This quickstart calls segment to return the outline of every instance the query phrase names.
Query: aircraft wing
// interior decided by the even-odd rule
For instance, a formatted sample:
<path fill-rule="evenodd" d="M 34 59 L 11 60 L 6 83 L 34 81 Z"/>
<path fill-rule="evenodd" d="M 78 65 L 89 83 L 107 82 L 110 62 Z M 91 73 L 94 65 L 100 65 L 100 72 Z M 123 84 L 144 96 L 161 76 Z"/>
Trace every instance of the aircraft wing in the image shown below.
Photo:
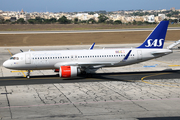
<path fill-rule="evenodd" d="M 69 63 L 63 62 L 65 63 L 59 62 L 61 63 L 57 63 L 54 65 L 57 69 L 58 68 L 61 66 L 79 66 L 87 68 L 91 68 L 89 67 L 95 68 L 100 67 L 98 68 L 108 65 L 112 65 L 116 63 L 108 62 L 69 62 L 71 63 L 67 62 Z"/>

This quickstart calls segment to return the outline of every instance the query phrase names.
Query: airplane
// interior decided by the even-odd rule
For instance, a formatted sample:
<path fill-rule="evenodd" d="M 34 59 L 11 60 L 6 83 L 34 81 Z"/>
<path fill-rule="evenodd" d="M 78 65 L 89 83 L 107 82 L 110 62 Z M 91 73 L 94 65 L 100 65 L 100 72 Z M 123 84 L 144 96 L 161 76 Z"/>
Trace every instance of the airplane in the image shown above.
<path fill-rule="evenodd" d="M 4 62 L 3 65 L 5 68 L 17 70 L 27 70 L 27 78 L 30 78 L 30 70 L 38 70 L 55 69 L 55 72 L 59 72 L 59 77 L 66 78 L 76 77 L 80 74 L 90 74 L 90 70 L 93 69 L 97 70 L 98 69 L 104 67 L 116 67 L 129 65 L 138 63 L 156 58 L 166 55 L 167 55 L 173 52 L 171 49 L 163 49 L 163 47 L 167 30 L 169 22 L 170 21 L 161 21 L 142 44 L 138 47 L 134 48 L 124 48 L 102 49 L 93 49 L 95 43 L 87 50 L 67 50 L 45 51 L 31 51 L 18 53 L 14 55 L 9 59 Z"/>

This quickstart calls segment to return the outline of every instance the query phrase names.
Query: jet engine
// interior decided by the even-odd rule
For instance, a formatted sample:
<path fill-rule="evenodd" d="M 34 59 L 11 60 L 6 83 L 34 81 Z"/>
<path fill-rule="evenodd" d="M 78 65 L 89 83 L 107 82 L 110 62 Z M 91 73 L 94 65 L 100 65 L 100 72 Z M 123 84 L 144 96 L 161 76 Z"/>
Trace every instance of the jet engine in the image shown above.
<path fill-rule="evenodd" d="M 59 73 L 59 77 L 68 78 L 72 77 L 76 77 L 78 74 L 80 70 L 79 70 L 77 66 L 60 66 Z"/>

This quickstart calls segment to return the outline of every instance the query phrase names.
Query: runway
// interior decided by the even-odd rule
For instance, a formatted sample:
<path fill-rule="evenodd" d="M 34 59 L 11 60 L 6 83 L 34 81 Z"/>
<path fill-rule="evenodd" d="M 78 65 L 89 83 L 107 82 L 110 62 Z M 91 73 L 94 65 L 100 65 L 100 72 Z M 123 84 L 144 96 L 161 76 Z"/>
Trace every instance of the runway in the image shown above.
<path fill-rule="evenodd" d="M 69 30 L 63 31 L 65 30 L 53 31 L 54 30 L 50 31 L 0 31 L 0 34 L 50 34 L 54 33 L 52 34 L 57 33 L 92 33 L 107 32 L 125 32 L 140 31 L 151 31 L 155 28 L 138 28 L 134 29 L 134 28 L 132 29 L 107 29 L 103 30 L 105 29 L 101 30 Z M 180 27 L 169 27 L 168 30 L 180 30 Z"/>
<path fill-rule="evenodd" d="M 77 120 L 92 119 L 99 120 L 103 119 L 108 120 L 118 119 L 133 120 L 142 120 L 146 119 L 151 120 L 160 120 L 168 119 L 180 120 L 180 71 L 179 50 L 175 50 L 172 54 L 153 60 L 129 66 L 113 68 L 107 68 L 99 69 L 92 77 L 88 78 L 81 76 L 76 78 L 66 79 L 60 78 L 51 70 L 32 71 L 30 79 L 26 79 L 21 72 L 14 72 L 1 66 L 3 62 L 11 57 L 10 53 L 14 54 L 19 52 L 19 47 L 1 47 L 0 50 L 0 72 L 0 120 L 18 119 L 19 120 L 47 120 L 51 119 L 70 120 Z M 37 47 L 30 46 L 28 47 L 21 47 L 24 51 L 29 49 L 38 50 L 65 49 L 86 49 L 90 46 L 56 46 L 52 48 L 48 46 L 41 47 L 37 46 Z M 113 47 L 130 46 L 138 46 L 135 44 L 131 45 L 125 44 L 127 45 L 118 44 L 120 45 L 112 45 Z M 100 49 L 107 45 L 98 45 L 99 50 Z M 173 42 L 166 42 L 165 47 L 172 43 Z"/>

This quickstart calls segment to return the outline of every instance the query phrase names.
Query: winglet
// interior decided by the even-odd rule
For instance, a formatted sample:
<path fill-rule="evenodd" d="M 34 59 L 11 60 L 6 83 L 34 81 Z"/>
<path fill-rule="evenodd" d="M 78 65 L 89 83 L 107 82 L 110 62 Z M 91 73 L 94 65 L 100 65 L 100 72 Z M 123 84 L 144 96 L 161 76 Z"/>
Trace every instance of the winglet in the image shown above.
<path fill-rule="evenodd" d="M 130 50 L 126 55 L 122 61 L 123 61 L 123 62 L 127 60 L 132 50 Z"/>
<path fill-rule="evenodd" d="M 91 47 L 88 49 L 91 50 L 94 48 L 95 43 L 93 43 Z"/>
<path fill-rule="evenodd" d="M 156 48 L 162 49 L 164 44 L 165 39 L 168 26 L 169 25 L 169 21 L 161 21 L 157 26 L 151 33 L 144 42 L 143 44 L 136 48 L 153 48 L 151 49 Z"/>

